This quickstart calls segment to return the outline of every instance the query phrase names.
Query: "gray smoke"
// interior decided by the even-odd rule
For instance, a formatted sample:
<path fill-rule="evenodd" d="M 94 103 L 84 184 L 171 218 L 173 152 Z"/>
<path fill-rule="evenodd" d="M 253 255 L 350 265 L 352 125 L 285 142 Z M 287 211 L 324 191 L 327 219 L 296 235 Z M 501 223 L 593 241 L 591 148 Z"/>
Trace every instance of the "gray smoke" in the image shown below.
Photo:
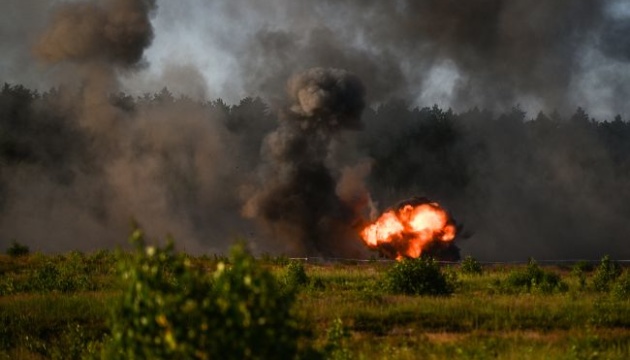
<path fill-rule="evenodd" d="M 226 5 L 234 18 L 247 17 L 255 10 L 272 23 L 263 22 L 258 30 L 244 36 L 246 47 L 225 43 L 226 48 L 236 47 L 246 89 L 266 94 L 280 93 L 284 80 L 294 69 L 315 66 L 325 66 L 349 69 L 362 79 L 370 91 L 368 101 L 383 101 L 393 98 L 402 98 L 412 101 L 434 101 L 463 110 L 473 106 L 505 110 L 518 103 L 534 107 L 532 111 L 557 109 L 564 111 L 574 110 L 574 100 L 583 100 L 586 96 L 570 88 L 580 82 L 600 65 L 624 57 L 626 20 L 613 18 L 608 11 L 613 1 L 583 0 L 544 1 L 510 0 L 437 1 L 433 0 L 407 1 L 356 1 L 352 0 L 313 2 L 276 1 L 278 7 L 283 10 L 280 14 L 259 9 L 249 0 L 238 0 Z M 592 64 L 585 61 L 588 51 L 600 52 L 604 57 L 598 64 Z M 618 79 L 608 86 L 622 85 L 626 80 Z M 595 84 L 587 84 L 590 91 L 598 92 Z"/>
<path fill-rule="evenodd" d="M 49 69 L 59 68 L 64 75 L 63 87 L 33 102 L 33 114 L 23 119 L 28 126 L 55 127 L 65 121 L 74 132 L 62 134 L 55 146 L 42 145 L 43 149 L 57 151 L 63 160 L 56 164 L 15 164 L 2 174 L 4 212 L 0 220 L 4 243 L 11 238 L 31 244 L 36 250 L 59 251 L 71 249 L 89 250 L 125 243 L 131 221 L 135 219 L 153 235 L 161 238 L 170 233 L 177 237 L 179 245 L 189 251 L 220 250 L 235 236 L 248 231 L 248 226 L 237 215 L 241 204 L 238 200 L 239 174 L 229 156 L 239 151 L 231 146 L 240 140 L 227 131 L 221 111 L 186 98 L 176 98 L 167 90 L 136 100 L 119 95 L 119 78 L 145 66 L 144 53 L 154 36 L 151 18 L 157 8 L 154 0 L 102 0 L 93 2 L 62 2 L 52 7 L 50 21 L 34 44 L 33 53 Z M 181 87 L 187 82 L 199 88 L 197 76 L 182 77 L 178 76 Z M 22 136 L 28 143 L 37 143 L 40 131 L 35 130 Z M 42 114 L 35 111 L 38 106 L 53 114 Z M 52 168 L 61 175 L 51 177 Z M 232 192 L 227 184 L 235 185 Z"/>
<path fill-rule="evenodd" d="M 332 142 L 340 132 L 361 129 L 361 116 L 364 106 L 365 89 L 361 81 L 355 76 L 343 70 L 333 69 L 313 68 L 291 77 L 286 87 L 291 105 L 281 114 L 279 128 L 266 138 L 263 150 L 263 165 L 260 169 L 260 184 L 250 193 L 245 193 L 248 199 L 244 209 L 244 215 L 260 220 L 267 229 L 271 237 L 277 239 L 281 250 L 294 254 L 325 255 L 355 255 L 362 249 L 354 226 L 359 225 L 362 210 L 356 206 L 366 206 L 365 202 L 353 203 L 345 201 L 341 194 L 350 201 L 355 194 L 348 194 L 347 185 L 339 186 L 342 169 L 336 169 L 330 160 Z M 345 182 L 352 181 L 351 170 L 346 170 Z"/>
<path fill-rule="evenodd" d="M 136 65 L 142 58 L 144 50 L 150 45 L 153 39 L 153 30 L 149 17 L 156 7 L 155 0 L 101 0 L 96 2 L 78 3 L 63 3 L 55 7 L 52 21 L 35 49 L 36 55 L 49 62 L 72 61 L 82 63 L 87 62 L 102 61 L 122 66 L 129 66 Z"/>
<path fill-rule="evenodd" d="M 163 0 L 25 1 L 4 1 L 0 6 L 0 80 L 44 91 L 59 86 L 30 104 L 11 107 L 25 99 L 0 94 L 2 160 L 17 155 L 18 160 L 0 164 L 0 248 L 14 238 L 42 250 L 93 249 L 124 241 L 132 216 L 157 236 L 171 232 L 189 250 L 222 251 L 230 240 L 243 235 L 256 244 L 258 250 L 297 254 L 352 255 L 362 252 L 354 227 L 374 211 L 373 198 L 386 207 L 410 196 L 425 195 L 448 207 L 476 236 L 461 248 L 488 259 L 526 255 L 561 257 L 569 253 L 584 257 L 602 249 L 623 254 L 628 209 L 627 178 L 609 152 L 614 139 L 603 144 L 592 129 L 545 137 L 560 125 L 522 124 L 523 116 L 495 121 L 498 114 L 521 102 L 529 117 L 542 109 L 549 115 L 556 108 L 565 119 L 580 105 L 598 118 L 630 114 L 630 61 L 627 6 L 621 0 L 417 0 L 378 1 L 230 0 L 176 2 Z M 436 103 L 462 113 L 475 105 L 495 112 L 472 111 L 459 117 L 416 107 Z M 236 104 L 207 100 L 208 94 L 232 97 Z M 224 84 L 206 83 L 209 74 L 218 76 Z"/>

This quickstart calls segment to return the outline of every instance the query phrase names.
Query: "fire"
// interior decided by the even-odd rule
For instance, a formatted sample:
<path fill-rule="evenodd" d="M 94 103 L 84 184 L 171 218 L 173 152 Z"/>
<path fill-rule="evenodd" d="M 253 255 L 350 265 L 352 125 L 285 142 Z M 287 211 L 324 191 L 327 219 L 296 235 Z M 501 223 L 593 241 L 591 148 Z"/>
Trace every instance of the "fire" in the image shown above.
<path fill-rule="evenodd" d="M 457 232 L 457 228 L 447 212 L 436 203 L 423 198 L 414 198 L 382 214 L 377 220 L 363 228 L 360 235 L 368 247 L 379 250 L 387 255 L 400 259 L 404 257 L 415 258 L 420 256 L 430 243 L 437 241 L 450 242 L 454 240 Z"/>

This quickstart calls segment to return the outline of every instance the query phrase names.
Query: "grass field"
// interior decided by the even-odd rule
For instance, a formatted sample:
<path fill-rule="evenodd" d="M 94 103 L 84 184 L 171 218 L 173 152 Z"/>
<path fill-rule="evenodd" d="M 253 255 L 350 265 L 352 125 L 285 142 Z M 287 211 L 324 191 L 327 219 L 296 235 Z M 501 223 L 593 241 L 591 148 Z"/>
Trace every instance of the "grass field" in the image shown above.
<path fill-rule="evenodd" d="M 594 289 L 596 269 L 574 270 L 569 267 L 543 267 L 544 271 L 558 275 L 564 286 L 544 291 L 535 286 L 531 288 L 508 288 L 510 274 L 526 271 L 526 265 L 484 267 L 482 275 L 465 274 L 457 264 L 442 269 L 455 285 L 453 294 L 446 296 L 397 295 L 383 289 L 383 283 L 392 263 L 369 262 L 356 264 L 304 264 L 308 280 L 299 287 L 294 310 L 302 328 L 309 331 L 301 341 L 315 348 L 324 348 L 334 332 L 338 349 L 328 357 L 344 359 L 630 359 L 630 301 L 628 295 Z M 110 337 L 109 322 L 111 305 L 123 292 L 116 269 L 117 255 L 108 251 L 88 255 L 74 253 L 58 256 L 34 254 L 23 256 L 0 256 L 0 359 L 70 359 L 97 356 L 103 342 Z M 287 269 L 284 259 L 267 258 L 258 261 L 281 281 Z M 203 257 L 189 259 L 195 267 L 211 273 L 220 259 Z"/>

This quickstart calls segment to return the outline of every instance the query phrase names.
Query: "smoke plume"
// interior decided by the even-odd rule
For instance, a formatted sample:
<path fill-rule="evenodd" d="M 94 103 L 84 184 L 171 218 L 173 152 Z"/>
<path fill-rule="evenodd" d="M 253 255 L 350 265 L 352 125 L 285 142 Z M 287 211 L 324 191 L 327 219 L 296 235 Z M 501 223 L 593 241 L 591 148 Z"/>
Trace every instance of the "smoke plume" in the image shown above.
<path fill-rule="evenodd" d="M 135 65 L 141 60 L 145 48 L 149 46 L 153 39 L 153 30 L 149 17 L 150 13 L 156 8 L 155 0 L 101 0 L 96 2 L 80 3 L 63 3 L 56 8 L 53 17 L 52 22 L 35 49 L 36 55 L 49 62 L 73 61 L 80 63 L 99 61 L 107 62 L 124 67 Z"/>
<path fill-rule="evenodd" d="M 630 105 L 629 6 L 622 0 L 417 0 L 380 1 L 228 0 L 178 2 L 162 0 L 26 0 L 0 2 L 0 81 L 7 81 L 0 92 L 0 249 L 14 239 L 42 251 L 90 250 L 124 243 L 132 217 L 158 238 L 170 233 L 189 251 L 223 251 L 234 238 L 246 237 L 258 252 L 337 256 L 363 256 L 357 226 L 403 199 L 426 195 L 451 212 L 474 236 L 457 244 L 463 253 L 489 260 L 538 258 L 597 257 L 606 253 L 628 257 L 630 157 Z"/>
<path fill-rule="evenodd" d="M 535 109 L 571 111 L 574 101 L 584 99 L 583 95 L 570 89 L 574 83 L 588 81 L 584 78 L 600 65 L 585 62 L 585 54 L 591 51 L 601 51 L 608 62 L 623 58 L 624 44 L 623 36 L 627 21 L 611 18 L 608 9 L 614 1 L 582 0 L 539 1 L 513 0 L 436 1 L 432 0 L 408 1 L 358 1 L 352 0 L 313 2 L 301 1 L 297 2 L 277 1 L 284 14 L 265 14 L 248 0 L 231 1 L 229 6 L 235 17 L 247 17 L 254 8 L 273 21 L 275 26 L 265 23 L 246 38 L 245 46 L 236 58 L 242 65 L 245 87 L 267 94 L 279 92 L 291 69 L 324 66 L 350 69 L 359 76 L 370 90 L 369 101 L 383 101 L 393 98 L 402 98 L 412 101 L 433 101 L 462 110 L 475 106 L 507 111 L 515 103 L 527 104 Z M 593 93 L 599 91 L 591 84 L 586 84 Z"/>
<path fill-rule="evenodd" d="M 291 77 L 287 86 L 290 103 L 289 108 L 281 114 L 279 128 L 265 139 L 263 165 L 261 169 L 260 187 L 253 195 L 247 194 L 249 199 L 244 208 L 244 215 L 261 220 L 271 235 L 276 237 L 284 243 L 284 251 L 300 254 L 349 255 L 359 247 L 351 241 L 357 239 L 356 230 L 352 228 L 360 219 L 351 204 L 344 201 L 337 192 L 339 175 L 339 169 L 331 168 L 329 160 L 331 143 L 338 132 L 361 129 L 361 116 L 364 106 L 365 89 L 361 81 L 355 76 L 343 70 L 333 69 L 313 68 Z"/>

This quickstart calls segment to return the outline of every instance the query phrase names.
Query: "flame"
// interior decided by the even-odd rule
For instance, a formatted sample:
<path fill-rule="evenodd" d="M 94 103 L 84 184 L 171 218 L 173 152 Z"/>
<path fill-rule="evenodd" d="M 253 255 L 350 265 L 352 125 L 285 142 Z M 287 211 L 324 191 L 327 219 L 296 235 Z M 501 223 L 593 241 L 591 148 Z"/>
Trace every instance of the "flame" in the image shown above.
<path fill-rule="evenodd" d="M 448 213 L 436 203 L 432 202 L 417 204 L 406 204 L 394 209 L 385 212 L 376 220 L 364 228 L 360 233 L 362 238 L 368 247 L 376 249 L 387 249 L 387 252 L 393 252 L 394 257 L 398 259 L 405 257 L 416 258 L 420 256 L 428 244 L 434 241 L 450 242 L 455 239 L 457 230 Z"/>

